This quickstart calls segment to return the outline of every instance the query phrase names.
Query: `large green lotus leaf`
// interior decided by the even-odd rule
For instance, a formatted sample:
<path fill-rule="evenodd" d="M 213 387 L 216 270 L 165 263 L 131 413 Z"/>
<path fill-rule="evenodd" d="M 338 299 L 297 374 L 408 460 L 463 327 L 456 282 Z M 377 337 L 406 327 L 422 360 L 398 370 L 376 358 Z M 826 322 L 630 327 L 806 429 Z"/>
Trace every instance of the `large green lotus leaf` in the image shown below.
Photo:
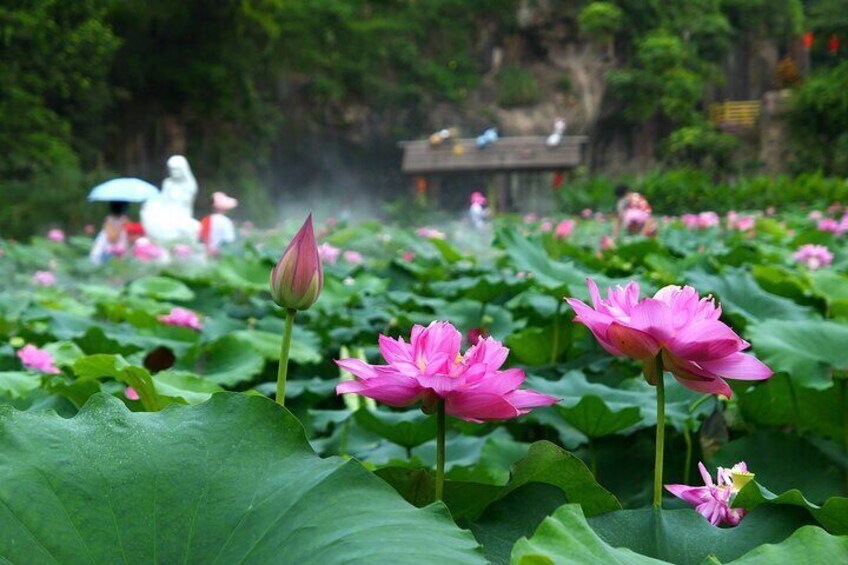
<path fill-rule="evenodd" d="M 755 324 L 748 327 L 746 333 L 761 360 L 774 370 L 788 372 L 794 384 L 819 389 L 829 388 L 831 381 L 830 369 L 848 369 L 848 325 L 832 321 L 814 320 L 800 321 L 771 320 L 767 322 Z"/>
<path fill-rule="evenodd" d="M 811 522 L 811 518 L 807 512 L 799 508 L 763 506 L 746 515 L 738 526 L 731 528 L 721 528 L 713 526 L 702 516 L 692 509 L 664 510 L 659 514 L 651 508 L 613 512 L 587 519 L 590 527 L 611 546 L 627 548 L 642 555 L 682 565 L 698 565 L 711 556 L 715 556 L 720 562 L 732 560 L 765 543 L 778 543 L 789 537 L 796 529 Z"/>
<path fill-rule="evenodd" d="M 23 371 L 4 371 L 0 373 L 0 394 L 9 396 L 14 399 L 26 397 L 30 392 L 39 388 L 41 384 L 41 377 L 35 374 Z"/>
<path fill-rule="evenodd" d="M 836 564 L 848 561 L 848 536 L 834 536 L 815 526 L 806 526 L 798 529 L 795 533 L 780 544 L 767 544 L 754 549 L 740 558 L 733 561 L 727 565 L 796 565 L 804 563 L 815 564 Z"/>
<path fill-rule="evenodd" d="M 362 428 L 375 433 L 397 444 L 410 449 L 429 441 L 436 437 L 436 418 L 431 415 L 427 415 L 416 409 L 403 412 L 393 412 L 385 410 L 370 410 L 365 408 L 356 411 L 354 416 L 355 420 Z"/>
<path fill-rule="evenodd" d="M 213 278 L 216 283 L 222 283 L 232 288 L 244 291 L 254 292 L 269 291 L 271 267 L 259 261 L 248 260 L 244 257 L 227 256 L 217 261 L 217 276 Z"/>
<path fill-rule="evenodd" d="M 786 373 L 778 373 L 764 383 L 740 393 L 738 399 L 742 414 L 747 421 L 763 425 L 776 426 L 792 426 L 800 432 L 812 432 L 841 442 L 845 432 L 843 419 L 844 409 L 838 393 L 833 387 L 822 390 L 793 386 L 792 381 Z"/>
<path fill-rule="evenodd" d="M 721 563 L 714 554 L 700 560 L 695 556 L 682 560 L 662 560 L 636 553 L 624 547 L 614 547 L 592 529 L 577 505 L 565 505 L 557 510 L 553 515 L 544 520 L 531 538 L 523 538 L 513 547 L 511 565 L 570 565 L 576 563 L 591 565 L 666 565 L 670 563 L 700 563 L 704 565 Z M 800 563 L 843 563 L 848 555 L 848 536 L 834 536 L 815 526 L 802 526 L 779 544 L 769 543 L 755 547 L 737 559 L 731 557 L 732 561 L 723 561 L 729 565 L 796 565 Z M 719 534 L 732 535 L 733 529 L 712 528 Z M 679 546 L 685 549 L 688 537 L 678 539 Z M 729 553 L 725 547 L 716 547 L 715 553 Z"/>
<path fill-rule="evenodd" d="M 514 546 L 511 555 L 511 564 L 516 565 L 571 565 L 577 563 L 588 565 L 657 565 L 665 562 L 637 554 L 630 550 L 611 547 L 590 528 L 579 505 L 569 504 L 560 507 L 554 514 L 544 519 L 531 538 L 520 538 Z"/>
<path fill-rule="evenodd" d="M 526 382 L 527 387 L 561 398 L 560 406 L 572 408 L 578 405 L 584 397 L 594 396 L 602 400 L 606 411 L 615 414 L 635 407 L 640 411 L 641 417 L 634 429 L 656 426 L 656 389 L 640 377 L 625 380 L 620 388 L 613 388 L 603 384 L 589 382 L 581 371 L 568 371 L 557 382 L 530 375 Z M 665 382 L 666 398 L 665 415 L 667 424 L 682 432 L 686 421 L 708 410 L 703 403 L 693 414 L 688 408 L 703 396 L 687 389 L 666 373 Z M 600 412 L 593 416 L 598 419 L 604 416 Z M 623 412 L 630 419 L 630 412 Z"/>
<path fill-rule="evenodd" d="M 203 377 L 220 386 L 232 386 L 250 380 L 261 372 L 265 365 L 265 358 L 250 344 L 235 336 L 229 335 L 216 340 L 208 346 L 198 364 L 198 371 Z"/>
<path fill-rule="evenodd" d="M 828 306 L 828 316 L 833 317 L 844 318 L 848 317 L 848 277 L 828 269 L 811 272 L 809 275 L 813 288 L 816 293 L 824 298 Z"/>
<path fill-rule="evenodd" d="M 558 406 L 554 407 L 568 423 L 586 436 L 592 439 L 614 434 L 638 424 L 642 420 L 640 408 L 635 406 L 622 408 L 616 411 L 611 410 L 602 399 L 596 396 L 585 396 L 573 407 Z"/>
<path fill-rule="evenodd" d="M 760 483 L 768 485 L 774 491 L 781 492 L 799 489 L 810 500 L 816 503 L 821 503 L 835 494 L 844 492 L 844 476 L 838 465 L 816 446 L 802 438 L 772 430 L 759 430 L 726 444 L 716 453 L 713 463 L 727 468 L 738 462 L 744 461 Z"/>
<path fill-rule="evenodd" d="M 258 350 L 267 361 L 279 361 L 282 337 L 282 333 L 276 333 L 260 330 L 239 330 L 229 334 Z M 311 364 L 320 363 L 322 358 L 318 349 L 318 341 L 316 336 L 310 332 L 295 329 L 291 343 L 290 360 L 299 364 Z"/>
<path fill-rule="evenodd" d="M 501 340 L 521 325 L 513 320 L 513 314 L 505 308 L 492 304 L 484 304 L 475 300 L 461 299 L 448 303 L 437 310 L 438 316 L 442 319 L 450 320 L 460 332 L 466 332 L 475 327 L 484 326 L 492 337 Z M 425 319 L 432 320 L 433 316 L 428 314 Z"/>
<path fill-rule="evenodd" d="M 505 343 L 517 360 L 525 364 L 535 366 L 541 366 L 550 364 L 561 356 L 568 348 L 571 343 L 571 330 L 572 324 L 566 316 L 562 316 L 545 327 L 529 327 L 511 334 L 506 337 Z"/>
<path fill-rule="evenodd" d="M 788 505 L 801 507 L 807 509 L 820 524 L 831 533 L 837 535 L 848 535 L 848 498 L 835 496 L 827 499 L 822 505 L 817 505 L 807 500 L 798 489 L 793 489 L 778 495 L 771 492 L 756 481 L 751 481 L 739 492 L 734 500 L 734 506 L 750 511 L 764 504 Z"/>
<path fill-rule="evenodd" d="M 76 417 L 66 420 L 54 414 L 20 412 L 0 406 L 0 558 L 8 562 L 113 563 L 117 562 L 212 563 L 484 563 L 470 534 L 454 526 L 441 506 L 417 510 L 357 463 L 336 458 L 321 459 L 310 450 L 299 422 L 288 412 L 265 398 L 223 393 L 201 405 L 147 413 L 131 413 L 118 399 L 96 394 Z"/>
<path fill-rule="evenodd" d="M 760 322 L 766 320 L 776 320 L 787 321 L 792 320 L 805 321 L 818 316 L 808 307 L 799 305 L 789 299 L 769 293 L 761 288 L 751 274 L 741 269 L 725 271 L 723 275 L 713 275 L 700 270 L 687 271 L 687 279 L 703 296 L 709 292 L 717 294 L 725 311 L 732 314 L 737 314 L 743 317 L 749 322 Z"/>
<path fill-rule="evenodd" d="M 460 297 L 486 303 L 491 302 L 508 292 L 514 293 L 515 288 L 526 285 L 526 281 L 516 278 L 507 279 L 499 274 L 484 274 L 486 275 L 460 277 L 447 281 L 436 282 L 429 285 L 433 294 L 443 298 L 451 298 Z"/>
<path fill-rule="evenodd" d="M 130 294 L 141 296 L 146 296 L 157 300 L 168 301 L 188 301 L 194 299 L 194 294 L 192 290 L 182 282 L 169 277 L 154 276 L 134 280 L 128 288 Z"/>

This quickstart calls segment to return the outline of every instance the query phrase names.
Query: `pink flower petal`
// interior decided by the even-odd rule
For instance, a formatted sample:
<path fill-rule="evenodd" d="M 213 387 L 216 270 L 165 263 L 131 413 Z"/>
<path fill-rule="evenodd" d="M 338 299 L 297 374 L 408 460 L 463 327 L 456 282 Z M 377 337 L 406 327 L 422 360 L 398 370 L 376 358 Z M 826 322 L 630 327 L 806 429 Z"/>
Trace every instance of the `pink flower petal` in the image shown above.
<path fill-rule="evenodd" d="M 700 363 L 705 369 L 722 377 L 743 380 L 762 380 L 770 378 L 774 374 L 772 370 L 752 355 L 739 352 L 730 355 L 723 358 L 703 361 Z"/>

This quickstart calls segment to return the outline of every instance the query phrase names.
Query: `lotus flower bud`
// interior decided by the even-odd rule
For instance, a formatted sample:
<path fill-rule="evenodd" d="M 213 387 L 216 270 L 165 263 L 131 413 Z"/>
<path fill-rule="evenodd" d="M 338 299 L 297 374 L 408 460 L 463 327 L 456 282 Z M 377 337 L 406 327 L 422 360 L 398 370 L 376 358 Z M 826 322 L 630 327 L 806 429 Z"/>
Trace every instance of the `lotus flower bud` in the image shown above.
<path fill-rule="evenodd" d="M 312 215 L 310 214 L 285 251 L 271 273 L 270 284 L 271 295 L 275 303 L 284 308 L 296 310 L 306 310 L 317 300 L 323 287 L 323 270 L 313 230 Z"/>

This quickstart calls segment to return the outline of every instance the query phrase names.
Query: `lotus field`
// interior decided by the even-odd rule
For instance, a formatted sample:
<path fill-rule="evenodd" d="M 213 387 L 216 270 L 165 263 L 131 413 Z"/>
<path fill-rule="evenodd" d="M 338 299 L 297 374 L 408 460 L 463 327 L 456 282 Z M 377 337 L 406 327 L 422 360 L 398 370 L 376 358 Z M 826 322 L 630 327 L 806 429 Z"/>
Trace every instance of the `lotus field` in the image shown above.
<path fill-rule="evenodd" d="M 52 231 L 27 243 L 0 240 L 0 560 L 7 563 L 478 563 L 555 564 L 845 563 L 848 553 L 848 219 L 835 209 L 719 215 L 709 212 L 659 220 L 657 237 L 625 236 L 613 242 L 611 220 L 590 211 L 573 218 L 501 217 L 479 231 L 464 223 L 394 228 L 378 222 L 292 221 L 274 231 L 243 229 L 240 240 L 213 259 L 186 245 L 164 250 L 143 242 L 98 268 L 87 260 L 91 237 Z"/>

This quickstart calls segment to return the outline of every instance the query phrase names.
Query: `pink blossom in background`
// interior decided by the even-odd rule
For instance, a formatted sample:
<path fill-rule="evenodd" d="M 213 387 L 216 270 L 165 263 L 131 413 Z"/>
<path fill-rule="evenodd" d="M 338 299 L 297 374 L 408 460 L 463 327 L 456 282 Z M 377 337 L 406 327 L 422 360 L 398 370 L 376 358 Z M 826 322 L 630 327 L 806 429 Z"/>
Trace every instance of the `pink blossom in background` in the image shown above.
<path fill-rule="evenodd" d="M 84 228 L 84 233 L 87 235 L 94 235 L 96 231 L 95 225 L 91 224 L 86 224 Z"/>
<path fill-rule="evenodd" d="M 551 232 L 553 229 L 553 225 L 551 221 L 545 220 L 540 224 L 540 228 L 541 232 L 546 233 Z"/>
<path fill-rule="evenodd" d="M 821 211 L 816 210 L 809 212 L 808 218 L 815 221 L 819 220 L 823 218 L 823 215 Z"/>
<path fill-rule="evenodd" d="M 156 320 L 168 325 L 187 328 L 197 330 L 202 330 L 203 325 L 197 313 L 187 309 L 179 307 L 175 307 L 166 315 L 159 315 Z"/>
<path fill-rule="evenodd" d="M 145 262 L 150 262 L 162 259 L 165 255 L 165 250 L 152 243 L 147 237 L 137 239 L 133 247 L 133 256 L 140 261 Z"/>
<path fill-rule="evenodd" d="M 593 216 L 593 212 L 590 208 L 586 208 L 581 211 L 581 215 L 584 219 L 588 219 L 592 217 Z"/>
<path fill-rule="evenodd" d="M 47 236 L 49 240 L 54 242 L 61 243 L 65 242 L 65 234 L 63 230 L 54 228 L 54 229 L 49 230 Z"/>
<path fill-rule="evenodd" d="M 134 401 L 139 401 L 140 397 L 136 390 L 132 387 L 128 386 L 125 390 L 125 395 L 127 399 Z"/>
<path fill-rule="evenodd" d="M 816 270 L 823 267 L 831 266 L 834 255 L 826 246 L 811 244 L 807 244 L 802 246 L 793 254 L 793 258 L 798 262 L 804 265 L 811 270 Z"/>
<path fill-rule="evenodd" d="M 705 229 L 717 226 L 720 224 L 720 218 L 717 213 L 710 211 L 705 212 L 701 212 L 698 216 L 698 227 Z"/>
<path fill-rule="evenodd" d="M 537 214 L 533 213 L 530 213 L 523 216 L 522 221 L 527 224 L 531 224 L 537 222 L 538 218 Z"/>
<path fill-rule="evenodd" d="M 743 509 L 731 507 L 733 500 L 740 489 L 752 479 L 753 475 L 748 472 L 746 464 L 742 462 L 729 469 L 719 467 L 715 483 L 703 464 L 699 462 L 699 470 L 705 485 L 700 487 L 678 484 L 665 485 L 666 489 L 677 497 L 694 506 L 696 511 L 703 516 L 714 526 L 725 524 L 732 526 L 737 526 L 746 513 Z"/>
<path fill-rule="evenodd" d="M 362 264 L 364 260 L 362 254 L 356 251 L 352 250 L 348 250 L 343 253 L 343 257 L 345 261 L 352 265 L 358 265 Z"/>
<path fill-rule="evenodd" d="M 118 257 L 123 257 L 127 251 L 126 247 L 120 244 L 116 244 L 108 246 L 108 253 L 113 256 Z"/>
<path fill-rule="evenodd" d="M 767 208 L 766 209 L 764 213 L 767 216 L 774 216 L 776 212 L 776 208 L 772 206 L 771 206 Z"/>
<path fill-rule="evenodd" d="M 754 229 L 756 225 L 756 218 L 753 216 L 742 216 L 737 219 L 734 227 L 736 230 L 744 232 L 750 231 Z"/>
<path fill-rule="evenodd" d="M 615 246 L 614 240 L 608 235 L 603 235 L 600 239 L 600 249 L 603 251 L 611 249 Z"/>
<path fill-rule="evenodd" d="M 343 382 L 336 386 L 337 394 L 355 393 L 395 407 L 405 407 L 421 401 L 425 412 L 432 412 L 440 400 L 444 401 L 445 412 L 455 417 L 474 422 L 511 419 L 527 413 L 534 408 L 552 405 L 558 402 L 557 398 L 529 390 L 517 389 L 526 380 L 523 370 L 515 368 L 500 370 L 510 351 L 494 338 L 480 339 L 462 355 L 460 351 L 464 336 L 449 322 L 433 322 L 426 328 L 420 325 L 413 326 L 409 344 L 402 338 L 394 339 L 383 335 L 379 336 L 379 348 L 388 365 L 371 365 L 355 358 L 336 360 L 337 365 L 355 375 L 356 380 Z"/>
<path fill-rule="evenodd" d="M 50 271 L 38 271 L 34 273 L 32 279 L 33 283 L 39 286 L 43 286 L 47 287 L 54 286 L 57 281 L 56 277 L 54 273 Z"/>
<path fill-rule="evenodd" d="M 601 298 L 598 288 L 592 279 L 587 280 L 593 307 L 575 298 L 565 298 L 577 315 L 574 320 L 587 326 L 601 345 L 613 355 L 630 357 L 643 362 L 643 370 L 649 382 L 654 383 L 658 376 L 654 358 L 661 353 L 664 370 L 670 372 L 683 385 L 697 392 L 732 396 L 732 390 L 724 379 L 757 380 L 769 379 L 773 372 L 752 355 L 741 352 L 751 346 L 728 326 L 719 320 L 721 309 L 710 296 L 701 298 L 693 287 L 665 286 L 651 298 L 640 299 L 639 285 L 635 282 L 608 290 L 606 299 Z"/>
<path fill-rule="evenodd" d="M 602 221 L 606 219 L 606 217 L 604 213 L 599 211 L 600 212 L 595 212 L 594 217 L 594 219 L 598 221 Z"/>
<path fill-rule="evenodd" d="M 559 239 L 565 239 L 571 235 L 576 225 L 575 221 L 570 219 L 566 219 L 558 223 L 555 229 L 555 237 Z"/>
<path fill-rule="evenodd" d="M 691 230 L 696 228 L 699 226 L 698 215 L 688 213 L 681 216 L 681 220 L 686 228 Z"/>
<path fill-rule="evenodd" d="M 440 239 L 442 240 L 446 238 L 446 234 L 438 229 L 427 227 L 422 227 L 417 230 L 417 235 L 424 238 L 429 239 Z"/>
<path fill-rule="evenodd" d="M 827 209 L 827 213 L 833 215 L 838 214 L 843 209 L 842 204 L 838 202 L 834 202 L 834 203 L 830 205 Z"/>
<path fill-rule="evenodd" d="M 16 352 L 24 367 L 50 374 L 57 374 L 61 372 L 55 365 L 53 357 L 48 351 L 38 348 L 32 344 L 28 344 Z"/>
<path fill-rule="evenodd" d="M 323 263 L 334 264 L 337 262 L 342 250 L 326 242 L 318 246 L 318 251 L 319 257 Z"/>
<path fill-rule="evenodd" d="M 176 244 L 173 248 L 173 255 L 180 259 L 186 259 L 190 258 L 194 254 L 194 250 L 190 245 L 184 244 Z"/>
<path fill-rule="evenodd" d="M 817 222 L 817 226 L 818 230 L 833 233 L 838 235 L 840 232 L 841 226 L 839 221 L 831 218 L 823 218 Z"/>
<path fill-rule="evenodd" d="M 726 217 L 727 221 L 727 227 L 730 229 L 735 229 L 736 223 L 739 218 L 738 212 L 732 210 L 728 212 Z"/>
<path fill-rule="evenodd" d="M 416 256 L 414 252 L 410 251 L 406 251 L 402 253 L 402 259 L 406 262 L 413 262 Z"/>
<path fill-rule="evenodd" d="M 629 208 L 622 214 L 622 222 L 628 231 L 638 231 L 646 224 L 651 217 L 651 213 L 645 210 L 634 208 Z"/>

